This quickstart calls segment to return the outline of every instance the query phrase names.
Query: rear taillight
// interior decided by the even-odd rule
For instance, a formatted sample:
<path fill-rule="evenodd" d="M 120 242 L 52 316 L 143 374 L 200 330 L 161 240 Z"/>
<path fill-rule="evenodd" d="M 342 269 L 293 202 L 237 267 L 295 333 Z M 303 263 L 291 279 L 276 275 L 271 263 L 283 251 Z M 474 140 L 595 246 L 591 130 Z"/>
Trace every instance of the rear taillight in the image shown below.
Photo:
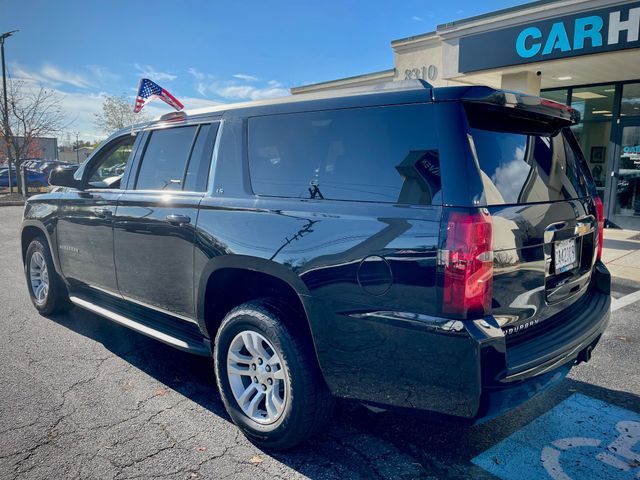
<path fill-rule="evenodd" d="M 597 247 L 597 260 L 600 260 L 602 253 L 603 244 L 604 240 L 604 221 L 605 223 L 603 202 L 599 196 L 595 196 L 594 201 L 596 209 L 596 216 L 598 224 Z"/>
<path fill-rule="evenodd" d="M 476 210 L 472 212 L 464 211 L 451 211 L 448 216 L 446 227 L 446 241 L 440 256 L 444 275 L 443 280 L 443 294 L 442 301 L 443 313 L 466 317 L 473 315 L 483 315 L 489 312 L 491 306 L 493 270 L 493 228 L 490 214 L 485 210 Z"/>

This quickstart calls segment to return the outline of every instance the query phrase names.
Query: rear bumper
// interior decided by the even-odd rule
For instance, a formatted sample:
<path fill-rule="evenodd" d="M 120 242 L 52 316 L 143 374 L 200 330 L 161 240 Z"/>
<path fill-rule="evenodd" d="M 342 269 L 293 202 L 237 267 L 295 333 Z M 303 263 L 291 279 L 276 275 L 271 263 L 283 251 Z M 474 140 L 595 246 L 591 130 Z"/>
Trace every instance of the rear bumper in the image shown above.
<path fill-rule="evenodd" d="M 592 352 L 599 341 L 610 320 L 610 275 L 603 263 L 597 263 L 589 288 L 583 297 L 573 305 L 547 321 L 552 325 L 538 335 L 519 342 L 511 343 L 505 340 L 505 366 L 498 368 L 491 364 L 483 364 L 483 384 L 480 406 L 476 418 L 480 420 L 486 420 L 500 415 L 559 382 L 567 375 L 573 365 L 589 360 Z"/>
<path fill-rule="evenodd" d="M 562 380 L 574 364 L 588 359 L 608 323 L 610 315 L 610 276 L 603 264 L 597 263 L 588 291 L 574 306 L 545 321 L 554 323 L 543 334 L 512 344 L 506 340 L 503 331 L 492 317 L 469 321 L 460 321 L 394 312 L 346 312 L 335 315 L 343 330 L 360 331 L 363 341 L 357 350 L 351 345 L 348 351 L 336 348 L 336 336 L 332 345 L 318 345 L 318 357 L 327 383 L 334 394 L 378 405 L 423 409 L 476 421 L 482 421 L 502 414 Z"/>

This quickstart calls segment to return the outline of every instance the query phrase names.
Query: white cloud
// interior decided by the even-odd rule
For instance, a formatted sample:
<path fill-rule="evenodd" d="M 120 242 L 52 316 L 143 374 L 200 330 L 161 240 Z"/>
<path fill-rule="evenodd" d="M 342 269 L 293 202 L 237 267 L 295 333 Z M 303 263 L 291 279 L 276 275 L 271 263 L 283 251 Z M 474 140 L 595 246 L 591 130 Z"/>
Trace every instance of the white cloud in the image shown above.
<path fill-rule="evenodd" d="M 195 87 L 196 91 L 203 97 L 207 95 L 207 84 L 202 82 L 199 82 Z"/>
<path fill-rule="evenodd" d="M 262 88 L 248 85 L 211 85 L 209 89 L 213 94 L 228 100 L 255 100 L 280 97 L 289 95 L 288 89 L 284 88 L 277 82 L 271 83 Z"/>
<path fill-rule="evenodd" d="M 106 137 L 106 135 L 98 130 L 95 125 L 95 114 L 101 112 L 104 99 L 106 95 L 105 93 L 89 94 L 72 93 L 55 90 L 61 100 L 61 105 L 70 124 L 67 128 L 67 132 L 78 132 L 80 139 L 87 141 L 91 141 Z M 65 136 L 61 133 L 61 137 Z"/>
<path fill-rule="evenodd" d="M 222 81 L 218 80 L 213 80 L 215 76 L 195 71 L 196 72 L 190 72 L 196 80 L 194 87 L 197 92 L 204 97 L 209 96 L 228 101 L 256 100 L 270 98 L 280 97 L 289 95 L 289 90 L 284 87 L 281 83 L 275 80 L 270 80 L 264 86 L 256 85 L 249 85 L 245 82 L 257 82 L 259 78 L 249 75 L 237 74 L 233 77 L 243 81 L 242 84 L 235 80 Z"/>
<path fill-rule="evenodd" d="M 203 97 L 207 95 L 208 82 L 213 81 L 214 76 L 210 74 L 206 74 L 200 71 L 193 67 L 188 69 L 188 73 L 192 75 L 196 81 L 194 88 L 199 94 Z"/>
<path fill-rule="evenodd" d="M 37 71 L 29 70 L 22 66 L 16 63 L 12 63 L 9 72 L 12 77 L 18 80 L 33 84 L 39 84 L 43 86 L 56 86 L 67 85 L 79 88 L 87 88 L 91 86 L 91 83 L 84 74 L 64 70 L 51 64 L 46 64 Z"/>
<path fill-rule="evenodd" d="M 87 65 L 83 68 L 76 72 L 65 70 L 51 63 L 47 63 L 39 69 L 32 70 L 16 63 L 12 63 L 9 70 L 13 78 L 29 83 L 50 87 L 60 87 L 69 86 L 82 89 L 100 88 L 102 86 L 108 86 L 119 80 L 120 76 L 111 72 L 107 67 L 94 64 Z"/>
<path fill-rule="evenodd" d="M 262 99 L 280 97 L 289 95 L 289 90 L 276 80 L 271 80 L 261 87 L 258 83 L 260 80 L 258 76 L 240 73 L 234 74 L 232 79 L 224 81 L 217 79 L 215 75 L 202 72 L 192 67 L 187 71 L 191 74 L 195 81 L 193 88 L 203 97 L 211 96 L 222 100 L 229 101 L 257 100 Z M 248 85 L 249 82 L 254 85 Z"/>
<path fill-rule="evenodd" d="M 134 62 L 133 66 L 137 70 L 139 75 L 143 77 L 148 78 L 154 81 L 160 82 L 165 81 L 174 81 L 178 76 L 167 72 L 158 71 L 150 65 L 142 65 Z"/>
<path fill-rule="evenodd" d="M 529 164 L 521 160 L 525 158 L 525 148 L 521 146 L 516 146 L 511 157 L 514 161 L 502 164 L 495 171 L 491 177 L 491 179 L 507 203 L 513 202 L 517 201 L 523 186 L 522 179 L 527 177 L 531 168 Z"/>
<path fill-rule="evenodd" d="M 66 84 L 80 88 L 86 88 L 90 86 L 90 82 L 82 75 L 80 74 L 62 70 L 54 65 L 45 64 L 40 71 L 41 75 L 54 84 Z"/>
<path fill-rule="evenodd" d="M 188 69 L 188 73 L 192 75 L 195 79 L 201 81 L 205 79 L 206 77 L 206 75 L 195 68 L 193 67 L 192 67 Z"/>
<path fill-rule="evenodd" d="M 85 67 L 91 74 L 94 79 L 100 83 L 113 83 L 119 81 L 121 77 L 120 75 L 112 73 L 107 67 L 100 65 L 95 64 L 85 65 Z"/>
<path fill-rule="evenodd" d="M 244 80 L 250 82 L 254 82 L 259 80 L 259 78 L 255 76 L 251 75 L 241 74 L 234 74 L 233 77 L 239 79 Z"/>
<path fill-rule="evenodd" d="M 412 20 L 420 22 L 423 20 L 421 17 L 417 16 L 413 16 L 412 19 Z"/>
<path fill-rule="evenodd" d="M 17 80 L 23 81 L 30 84 L 44 84 L 49 85 L 52 83 L 47 79 L 36 72 L 30 71 L 18 64 L 12 63 L 8 71 L 9 75 L 13 78 Z"/>

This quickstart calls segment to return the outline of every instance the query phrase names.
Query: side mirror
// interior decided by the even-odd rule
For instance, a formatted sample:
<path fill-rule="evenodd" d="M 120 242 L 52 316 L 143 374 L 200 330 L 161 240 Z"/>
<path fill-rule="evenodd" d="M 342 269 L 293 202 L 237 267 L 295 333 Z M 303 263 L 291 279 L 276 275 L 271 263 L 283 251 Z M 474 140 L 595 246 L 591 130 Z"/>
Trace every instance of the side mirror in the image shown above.
<path fill-rule="evenodd" d="M 75 188 L 80 189 L 82 183 L 74 178 L 75 173 L 79 167 L 78 165 L 70 165 L 68 166 L 59 166 L 51 170 L 49 174 L 49 184 L 54 186 Z"/>

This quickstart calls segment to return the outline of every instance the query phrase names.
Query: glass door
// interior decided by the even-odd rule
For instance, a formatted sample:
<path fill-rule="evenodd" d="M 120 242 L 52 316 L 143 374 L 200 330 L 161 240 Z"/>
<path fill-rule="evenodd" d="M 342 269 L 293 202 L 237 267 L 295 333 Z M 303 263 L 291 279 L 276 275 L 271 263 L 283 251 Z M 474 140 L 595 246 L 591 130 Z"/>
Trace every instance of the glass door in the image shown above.
<path fill-rule="evenodd" d="M 640 119 L 627 120 L 623 119 L 620 124 L 616 156 L 616 174 L 613 179 L 612 186 L 614 190 L 611 195 L 615 198 L 613 207 L 614 222 L 623 228 L 640 229 Z"/>
<path fill-rule="evenodd" d="M 571 106 L 579 111 L 581 115 L 581 123 L 571 127 L 584 153 L 597 188 L 598 195 L 604 200 L 608 165 L 607 156 L 607 148 L 610 144 L 611 138 L 612 119 L 614 114 L 615 96 L 616 89 L 614 84 L 577 88 L 572 88 L 571 99 Z"/>

